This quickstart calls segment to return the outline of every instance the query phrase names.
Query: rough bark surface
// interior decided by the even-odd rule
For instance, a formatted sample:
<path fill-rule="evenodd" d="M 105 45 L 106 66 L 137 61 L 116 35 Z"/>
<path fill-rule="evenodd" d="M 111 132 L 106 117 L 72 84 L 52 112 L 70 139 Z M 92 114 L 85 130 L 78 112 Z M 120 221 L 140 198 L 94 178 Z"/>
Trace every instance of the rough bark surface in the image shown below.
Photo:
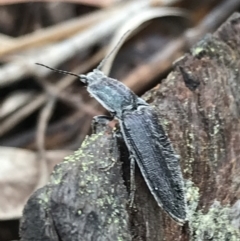
<path fill-rule="evenodd" d="M 147 94 L 148 98 L 157 108 L 163 124 L 177 152 L 181 157 L 181 165 L 186 184 L 187 197 L 189 204 L 189 222 L 184 229 L 177 227 L 164 213 L 163 224 L 159 226 L 163 229 L 162 240 L 190 240 L 190 236 L 194 240 L 240 240 L 238 229 L 239 225 L 238 216 L 240 212 L 237 208 L 240 197 L 240 191 L 239 187 L 240 181 L 240 118 L 240 36 L 240 14 L 235 14 L 217 30 L 215 34 L 207 36 L 193 47 L 189 53 L 175 63 L 175 69 L 161 84 L 159 88 Z M 234 209 L 235 216 L 231 215 Z M 228 220 L 225 216 L 229 216 Z"/>
<path fill-rule="evenodd" d="M 79 241 L 96 240 L 100 241 L 107 240 L 130 240 L 128 220 L 128 214 L 126 210 L 126 204 L 128 200 L 125 186 L 123 185 L 122 172 L 122 168 L 115 139 L 109 131 L 109 127 L 100 126 L 96 134 L 86 138 L 81 148 L 72 155 L 68 157 L 60 164 L 56 166 L 52 174 L 49 184 L 35 192 L 29 200 L 24 210 L 20 230 L 21 240 L 28 241 Z"/>
<path fill-rule="evenodd" d="M 231 241 L 240 240 L 240 145 L 240 14 L 234 14 L 215 34 L 207 36 L 192 48 L 190 52 L 178 61 L 173 72 L 161 84 L 158 89 L 154 89 L 145 95 L 145 99 L 158 109 L 160 120 L 173 144 L 176 151 L 181 157 L 181 165 L 186 185 L 186 195 L 188 203 L 188 222 L 182 227 L 178 225 L 165 214 L 157 205 L 150 193 L 139 171 L 136 172 L 136 189 L 135 200 L 133 208 L 129 208 L 127 204 L 127 196 L 128 182 L 123 183 L 122 167 L 114 138 L 109 133 L 101 132 L 87 139 L 79 151 L 56 167 L 49 184 L 37 192 L 30 198 L 23 215 L 21 227 L 21 241 L 48 240 L 67 240 L 71 241 L 84 240 L 118 240 L 177 241 L 202 240 Z M 122 144 L 120 150 L 125 181 L 129 179 L 129 163 L 126 149 Z M 115 159 L 115 165 L 110 166 Z"/>

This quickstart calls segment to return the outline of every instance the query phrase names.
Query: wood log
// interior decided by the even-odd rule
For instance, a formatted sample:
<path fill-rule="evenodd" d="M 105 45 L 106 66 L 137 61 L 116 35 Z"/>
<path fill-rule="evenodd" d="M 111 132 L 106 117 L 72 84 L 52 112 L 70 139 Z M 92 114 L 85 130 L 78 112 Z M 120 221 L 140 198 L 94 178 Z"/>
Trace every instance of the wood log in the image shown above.
<path fill-rule="evenodd" d="M 97 133 L 85 138 L 85 140 L 80 149 L 72 155 L 68 157 L 60 164 L 56 166 L 50 180 L 49 184 L 40 189 L 31 196 L 24 210 L 20 232 L 21 236 L 21 240 L 27 241 L 42 240 L 40 241 L 80 240 L 130 240 L 128 225 L 128 214 L 126 208 L 126 204 L 128 200 L 126 189 L 123 183 L 122 174 L 122 165 L 119 160 L 119 154 L 115 139 L 108 127 L 99 126 Z"/>
<path fill-rule="evenodd" d="M 183 226 L 177 225 L 156 203 L 149 191 L 138 169 L 136 173 L 136 191 L 133 208 L 129 208 L 127 191 L 129 191 L 129 162 L 127 152 L 124 145 L 120 145 L 120 153 L 115 140 L 107 127 L 100 126 L 104 131 L 87 138 L 80 149 L 55 168 L 48 185 L 37 191 L 29 200 L 24 210 L 20 232 L 22 241 L 65 240 L 69 241 L 82 240 L 120 240 L 175 241 L 204 240 L 229 241 L 240 240 L 240 104 L 240 14 L 235 13 L 212 35 L 208 35 L 194 46 L 192 50 L 175 63 L 174 69 L 158 88 L 146 93 L 144 98 L 158 109 L 160 119 L 176 151 L 181 157 L 180 161 L 185 182 L 186 195 L 188 206 L 188 222 Z"/>

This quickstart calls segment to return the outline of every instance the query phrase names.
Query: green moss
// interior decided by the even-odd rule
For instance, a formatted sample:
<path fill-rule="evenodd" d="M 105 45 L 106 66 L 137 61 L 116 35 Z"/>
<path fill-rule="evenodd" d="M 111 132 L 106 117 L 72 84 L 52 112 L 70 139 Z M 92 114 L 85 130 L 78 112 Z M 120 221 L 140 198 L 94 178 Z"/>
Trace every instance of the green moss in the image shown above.
<path fill-rule="evenodd" d="M 184 173 L 189 174 L 191 175 L 193 170 L 192 171 L 192 166 L 194 161 L 195 149 L 194 143 L 195 141 L 195 137 L 193 133 L 193 128 L 194 127 L 190 126 L 191 129 L 190 130 L 186 130 L 186 134 L 185 134 L 187 138 L 186 139 L 186 145 L 188 152 L 188 156 L 185 163 L 185 167 L 183 171 Z"/>
<path fill-rule="evenodd" d="M 204 214 L 201 210 L 200 210 L 195 213 L 191 223 L 193 240 L 208 240 L 225 241 L 229 240 L 230 241 L 236 241 L 240 240 L 240 233 L 231 223 L 229 218 L 229 214 L 231 210 L 229 206 L 224 207 L 220 205 L 219 201 L 215 201 L 213 205 L 209 208 L 208 212 Z"/>
<path fill-rule="evenodd" d="M 199 46 L 198 47 L 192 48 L 192 52 L 193 56 L 196 56 L 199 55 L 203 50 L 204 52 L 204 48 Z"/>
<path fill-rule="evenodd" d="M 49 197 L 49 189 L 45 189 L 45 190 L 42 191 L 44 192 L 41 192 L 38 198 L 38 201 L 41 206 L 45 209 L 49 208 L 48 207 Z"/>
<path fill-rule="evenodd" d="M 188 215 L 189 225 L 191 233 L 191 241 L 205 241 L 209 240 L 214 241 L 236 241 L 240 240 L 240 234 L 239 230 L 234 227 L 231 222 L 230 218 L 231 208 L 228 206 L 221 206 L 220 202 L 216 201 L 213 204 L 208 210 L 205 214 L 202 210 L 197 210 L 198 203 L 199 199 L 199 190 L 191 181 L 187 180 L 185 184 L 186 192 L 186 196 L 188 204 Z"/>
<path fill-rule="evenodd" d="M 195 213 L 198 205 L 200 195 L 199 192 L 199 188 L 195 186 L 193 182 L 189 180 L 185 180 L 185 190 L 186 200 L 188 204 L 188 219 L 191 223 L 191 220 Z"/>

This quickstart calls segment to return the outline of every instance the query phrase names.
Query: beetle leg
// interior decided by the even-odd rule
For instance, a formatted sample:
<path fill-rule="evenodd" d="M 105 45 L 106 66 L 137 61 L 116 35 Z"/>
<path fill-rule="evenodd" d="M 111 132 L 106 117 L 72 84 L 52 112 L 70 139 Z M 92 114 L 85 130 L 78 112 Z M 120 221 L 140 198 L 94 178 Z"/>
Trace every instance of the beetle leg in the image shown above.
<path fill-rule="evenodd" d="M 109 122 L 113 120 L 113 117 L 110 116 L 100 115 L 98 116 L 93 117 L 92 123 L 91 125 L 92 131 L 93 133 L 97 133 L 97 129 L 98 125 L 102 125 L 106 126 Z"/>
<path fill-rule="evenodd" d="M 133 156 L 130 156 L 130 207 L 133 207 L 133 205 L 135 194 L 136 189 L 135 178 L 135 160 Z"/>
<path fill-rule="evenodd" d="M 116 139 L 116 140 L 120 142 L 124 142 L 124 139 L 122 134 L 120 128 L 114 128 L 113 135 Z"/>
<path fill-rule="evenodd" d="M 134 200 L 136 188 L 135 179 L 135 167 L 136 163 L 135 159 L 133 155 L 129 154 L 128 150 L 127 153 L 127 154 L 129 158 L 130 162 L 130 184 L 129 205 L 131 207 L 133 207 Z M 114 135 L 117 139 L 119 143 L 124 142 L 124 139 L 123 134 L 122 134 L 120 129 L 118 129 L 114 131 Z"/>

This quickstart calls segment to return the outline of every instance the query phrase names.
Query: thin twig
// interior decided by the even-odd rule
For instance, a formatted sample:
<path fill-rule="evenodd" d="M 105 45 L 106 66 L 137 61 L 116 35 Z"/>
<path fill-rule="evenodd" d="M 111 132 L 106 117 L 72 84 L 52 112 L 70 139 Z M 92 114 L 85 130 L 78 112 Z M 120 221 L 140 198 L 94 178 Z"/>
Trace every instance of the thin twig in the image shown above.
<path fill-rule="evenodd" d="M 59 119 L 51 123 L 49 123 L 48 128 L 46 134 L 45 146 L 49 148 L 54 148 L 59 145 L 66 148 L 65 144 L 66 144 L 71 140 L 77 136 L 79 137 L 78 132 L 82 127 L 85 122 L 91 122 L 91 120 L 94 115 L 88 114 L 83 113 L 85 112 L 78 111 L 74 111 L 70 113 L 66 117 Z M 6 137 L 1 138 L 0 143 L 0 147 L 1 145 L 8 146 L 13 146 L 21 148 L 25 147 L 32 149 L 36 149 L 36 145 L 35 141 L 36 137 L 36 128 L 32 128 L 23 131 L 10 136 L 6 135 Z M 97 109 L 96 101 L 91 100 L 89 105 L 92 105 L 92 109 Z M 81 135 L 82 129 L 79 134 Z"/>
<path fill-rule="evenodd" d="M 86 104 L 88 103 L 81 104 L 82 102 L 78 100 L 80 99 L 79 97 L 77 102 L 74 96 L 66 95 L 66 93 L 62 92 L 57 92 L 56 94 L 57 98 L 73 106 L 77 109 L 86 114 L 90 115 L 91 116 L 100 115 L 103 113 L 93 108 L 92 104 Z"/>
<path fill-rule="evenodd" d="M 31 101 L 30 101 L 24 106 L 18 110 L 16 111 L 5 120 L 2 123 L 1 121 L 0 136 L 2 136 L 3 135 L 10 130 L 28 116 L 36 110 L 46 102 L 47 96 L 46 94 L 39 94 Z"/>
<path fill-rule="evenodd" d="M 60 2 L 66 2 L 80 4 L 84 4 L 99 7 L 107 7 L 112 5 L 118 1 L 116 0 L 63 0 Z M 29 2 L 29 0 L 1 0 L 0 3 L 0 5 L 4 5 L 13 4 Z M 42 2 L 49 2 L 49 0 L 42 0 Z M 55 1 L 54 0 L 51 0 L 51 1 Z M 59 0 L 55 0 L 56 1 L 58 1 Z"/>
<path fill-rule="evenodd" d="M 37 127 L 36 138 L 37 148 L 39 152 L 39 156 L 43 159 L 45 159 L 45 135 L 47 127 L 48 122 L 52 115 L 53 110 L 56 103 L 56 98 L 50 95 L 49 100 L 46 104 L 42 109 L 39 116 Z"/>
<path fill-rule="evenodd" d="M 73 19 L 58 24 L 47 28 L 41 29 L 32 33 L 19 37 L 15 39 L 9 38 L 6 36 L 0 36 L 1 42 L 0 51 L 0 55 L 4 55 L 21 50 L 22 51 L 27 48 L 31 48 L 45 44 L 47 44 L 67 38 L 91 26 L 97 22 L 101 21 L 109 16 L 116 8 L 113 8 L 108 10 L 106 9 L 95 12 Z M 2 39 L 5 40 L 2 44 Z"/>
<path fill-rule="evenodd" d="M 52 115 L 54 107 L 56 102 L 56 98 L 51 96 L 49 100 L 44 107 L 43 107 L 39 117 L 37 128 L 36 136 L 36 140 L 38 151 L 38 157 L 39 167 L 40 173 L 39 171 L 40 176 L 38 180 L 37 187 L 37 188 L 43 186 L 47 181 L 49 177 L 48 173 L 49 173 L 45 147 L 45 135 L 47 127 L 48 122 Z"/>

